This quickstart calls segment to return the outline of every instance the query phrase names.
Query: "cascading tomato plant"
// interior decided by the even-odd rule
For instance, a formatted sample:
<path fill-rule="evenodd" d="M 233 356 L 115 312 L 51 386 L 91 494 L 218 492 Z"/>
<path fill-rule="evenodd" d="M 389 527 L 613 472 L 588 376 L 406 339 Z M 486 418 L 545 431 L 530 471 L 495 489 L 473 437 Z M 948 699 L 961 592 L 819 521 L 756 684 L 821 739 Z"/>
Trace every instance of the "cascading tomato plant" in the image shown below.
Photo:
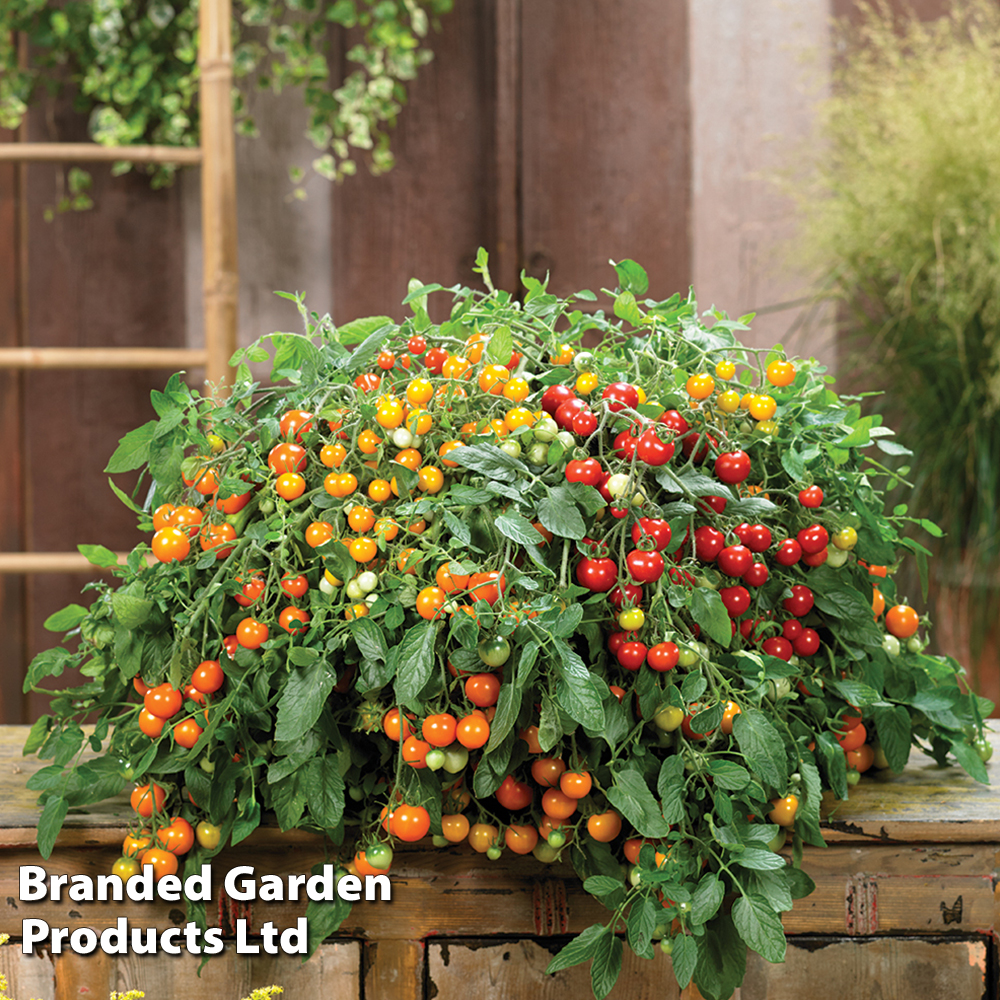
<path fill-rule="evenodd" d="M 339 327 L 300 306 L 306 335 L 274 334 L 237 354 L 234 383 L 221 398 L 202 396 L 175 376 L 152 398 L 157 417 L 124 437 L 107 471 L 143 470 L 132 498 L 115 488 L 149 536 L 116 572 L 119 586 L 92 583 L 93 603 L 61 610 L 47 624 L 71 640 L 32 661 L 25 689 L 78 667 L 86 683 L 54 694 L 51 713 L 33 725 L 26 749 L 54 762 L 29 780 L 43 795 L 38 846 L 47 857 L 67 810 L 119 793 L 125 777 L 138 783 L 139 814 L 122 854 L 139 858 L 177 820 L 192 826 L 186 870 L 251 833 L 269 812 L 280 826 L 326 833 L 346 871 L 387 870 L 395 842 L 467 843 L 490 858 L 531 853 L 540 865 L 566 857 L 610 913 L 555 956 L 550 972 L 590 959 L 594 994 L 607 995 L 622 963 L 622 931 L 638 956 L 669 950 L 680 986 L 693 980 L 706 998 L 728 997 L 744 977 L 746 946 L 777 962 L 786 949 L 779 913 L 814 887 L 798 866 L 804 844 L 822 845 L 821 792 L 844 798 L 862 770 L 880 764 L 901 771 L 914 744 L 986 781 L 981 722 L 992 706 L 961 687 L 959 664 L 925 652 L 926 621 L 895 586 L 894 571 L 905 556 L 925 567 L 926 549 L 908 533 L 937 527 L 884 508 L 879 482 L 890 475 L 878 455 L 905 451 L 856 398 L 836 395 L 821 364 L 742 346 L 736 337 L 750 319 L 700 321 L 693 297 L 646 300 L 647 275 L 634 261 L 620 261 L 611 314 L 577 308 L 592 292 L 561 299 L 527 276 L 523 301 L 493 287 L 484 251 L 476 262 L 487 291 L 413 284 L 405 323 L 374 316 Z M 314 943 L 335 931 L 350 908 L 345 902 L 308 905 Z M 428 295 L 451 296 L 449 319 L 435 325 L 426 310 Z M 272 358 L 274 385 L 257 384 L 247 364 Z M 116 557 L 101 546 L 81 546 L 94 564 L 113 568 Z M 231 529 L 217 543 L 193 545 L 222 524 Z M 600 345 L 584 350 L 580 340 L 594 330 Z"/>

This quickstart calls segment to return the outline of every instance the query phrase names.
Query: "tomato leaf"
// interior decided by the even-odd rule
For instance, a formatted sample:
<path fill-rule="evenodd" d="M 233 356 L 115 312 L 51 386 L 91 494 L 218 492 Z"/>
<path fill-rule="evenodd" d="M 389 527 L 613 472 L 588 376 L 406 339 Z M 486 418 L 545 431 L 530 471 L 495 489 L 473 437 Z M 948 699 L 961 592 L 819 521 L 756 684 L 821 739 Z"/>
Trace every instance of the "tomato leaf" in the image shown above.
<path fill-rule="evenodd" d="M 722 903 L 724 896 L 724 888 L 722 883 L 715 874 L 709 873 L 702 877 L 692 895 L 691 902 L 691 922 L 695 924 L 705 924 L 714 917 Z"/>
<path fill-rule="evenodd" d="M 784 867 L 786 863 L 782 856 L 766 849 L 748 847 L 741 852 L 733 856 L 734 863 L 742 867 L 753 870 L 775 870 Z"/>
<path fill-rule="evenodd" d="M 645 896 L 633 902 L 630 908 L 626 924 L 629 944 L 634 953 L 640 957 L 652 959 L 654 955 L 651 940 L 652 935 L 655 930 L 657 921 L 656 908 L 650 896 Z"/>
<path fill-rule="evenodd" d="M 890 707 L 876 707 L 873 716 L 878 738 L 891 770 L 895 772 L 902 772 L 909 758 L 911 747 L 911 724 L 910 713 L 905 707 L 899 705 Z"/>
<path fill-rule="evenodd" d="M 69 809 L 69 805 L 66 800 L 58 796 L 51 796 L 46 803 L 38 820 L 37 831 L 37 841 L 38 851 L 44 859 L 48 859 L 50 856 Z"/>
<path fill-rule="evenodd" d="M 297 669 L 290 673 L 278 702 L 275 740 L 288 741 L 300 739 L 313 727 L 323 710 L 336 679 L 335 671 L 327 661 L 319 660 L 310 666 Z"/>
<path fill-rule="evenodd" d="M 669 831 L 669 824 L 664 820 L 662 810 L 650 791 L 642 775 L 630 767 L 613 774 L 611 787 L 606 789 L 606 796 L 608 800 L 634 828 L 639 835 L 645 837 L 665 837 Z"/>
<path fill-rule="evenodd" d="M 778 963 L 785 961 L 786 941 L 781 921 L 777 914 L 772 910 L 766 901 L 754 896 L 741 896 L 733 905 L 732 916 L 737 929 L 745 942 L 769 962 Z"/>
<path fill-rule="evenodd" d="M 336 933 L 351 911 L 353 905 L 335 893 L 333 901 L 324 901 L 310 900 L 305 913 L 308 929 L 306 960 L 312 956 L 324 940 Z M 323 866 L 318 864 L 312 867 L 312 874 L 316 875 L 323 874 Z"/>
<path fill-rule="evenodd" d="M 709 636 L 725 648 L 729 646 L 732 636 L 731 620 L 720 595 L 714 590 L 699 587 L 691 590 L 689 608 L 692 618 Z"/>
<path fill-rule="evenodd" d="M 609 934 L 598 941 L 595 950 L 591 966 L 591 980 L 593 992 L 596 1000 L 603 1000 L 614 986 L 620 973 L 623 959 L 623 943 L 617 936 Z"/>
<path fill-rule="evenodd" d="M 683 794 L 685 782 L 684 762 L 682 756 L 676 754 L 666 757 L 663 761 L 660 768 L 657 784 L 657 793 L 661 800 L 661 810 L 664 821 L 670 824 L 676 824 L 682 821 L 684 817 L 684 798 Z"/>
<path fill-rule="evenodd" d="M 507 776 L 516 737 L 510 730 L 495 750 L 486 752 L 481 758 L 473 780 L 473 789 L 477 797 L 484 797 L 492 795 Z"/>
<path fill-rule="evenodd" d="M 720 759 L 713 759 L 709 764 L 709 770 L 716 786 L 728 791 L 740 791 L 749 784 L 751 777 L 747 770 L 734 762 Z"/>
<path fill-rule="evenodd" d="M 597 953 L 601 939 L 607 936 L 611 936 L 610 928 L 603 924 L 593 924 L 574 938 L 556 954 L 545 970 L 546 974 L 550 975 L 569 967 L 588 961 Z"/>
<path fill-rule="evenodd" d="M 700 991 L 710 1000 L 719 1000 L 730 997 L 743 979 L 746 969 L 746 946 L 739 934 L 730 915 L 721 914 L 705 925 L 706 933 L 698 938 L 698 953 L 693 978 Z"/>
<path fill-rule="evenodd" d="M 626 258 L 619 262 L 610 261 L 618 276 L 621 289 L 631 291 L 637 296 L 645 295 L 650 287 L 646 270 L 634 260 Z"/>
<path fill-rule="evenodd" d="M 344 805 L 344 781 L 339 769 L 337 756 L 332 754 L 312 759 L 304 766 L 303 787 L 306 794 L 310 816 L 320 827 L 330 830 L 339 824 L 343 815 Z"/>
<path fill-rule="evenodd" d="M 508 512 L 495 517 L 494 525 L 501 534 L 515 542 L 530 547 L 536 547 L 541 539 L 540 533 L 528 519 L 516 513 Z"/>
<path fill-rule="evenodd" d="M 781 736 L 763 712 L 748 705 L 733 719 L 733 734 L 740 749 L 751 769 L 767 784 L 780 793 L 784 791 L 788 781 L 787 753 Z"/>
<path fill-rule="evenodd" d="M 88 609 L 76 604 L 72 604 L 49 616 L 42 624 L 45 629 L 56 632 L 65 632 L 78 627 L 88 614 Z"/>
<path fill-rule="evenodd" d="M 230 839 L 232 845 L 239 843 L 252 833 L 260 824 L 261 807 L 259 801 L 255 800 L 250 804 L 250 808 L 245 812 L 237 815 L 232 828 Z"/>
<path fill-rule="evenodd" d="M 635 326 L 640 326 L 643 321 L 643 315 L 638 307 L 635 295 L 627 290 L 620 293 L 615 299 L 613 308 L 616 316 Z"/>
<path fill-rule="evenodd" d="M 388 654 L 388 648 L 385 637 L 379 625 L 367 617 L 354 619 L 350 624 L 351 633 L 363 656 L 371 660 L 384 663 Z"/>
<path fill-rule="evenodd" d="M 588 670 L 582 660 L 565 640 L 556 638 L 553 643 L 559 658 L 556 664 L 556 672 L 559 677 L 558 696 L 559 705 L 576 721 L 589 730 L 598 731 L 602 728 L 604 719 L 603 700 L 607 692 L 607 685 Z"/>
<path fill-rule="evenodd" d="M 954 739 L 951 744 L 951 751 L 960 765 L 972 778 L 984 784 L 991 783 L 984 763 L 975 748 L 962 739 Z"/>
<path fill-rule="evenodd" d="M 511 359 L 514 348 L 512 335 L 509 326 L 499 326 L 491 332 L 485 351 L 487 362 L 495 365 L 506 365 Z"/>
<path fill-rule="evenodd" d="M 125 472 L 140 468 L 148 462 L 150 445 L 159 427 L 159 420 L 153 420 L 129 432 L 121 438 L 118 446 L 112 455 L 104 472 L 113 474 Z"/>
<path fill-rule="evenodd" d="M 695 969 L 698 958 L 698 946 L 694 937 L 680 932 L 672 938 L 671 964 L 677 983 L 682 990 L 686 989 L 690 982 Z"/>
<path fill-rule="evenodd" d="M 455 448 L 448 453 L 448 459 L 457 463 L 461 466 L 499 479 L 508 478 L 511 470 L 526 474 L 530 473 L 528 467 L 518 459 L 509 455 L 495 444 L 474 444 Z M 491 488 L 493 484 L 488 484 L 486 488 Z"/>
<path fill-rule="evenodd" d="M 494 751 L 511 730 L 516 722 L 522 702 L 523 688 L 516 684 L 506 683 L 501 686 L 495 714 L 491 725 L 489 742 L 486 749 L 487 753 Z"/>
<path fill-rule="evenodd" d="M 576 540 L 582 539 L 587 532 L 582 515 L 573 500 L 572 494 L 566 487 L 557 486 L 548 489 L 546 497 L 539 502 L 537 510 L 540 523 L 555 535 Z"/>
<path fill-rule="evenodd" d="M 435 661 L 434 651 L 437 634 L 434 622 L 427 621 L 412 627 L 408 630 L 398 647 L 397 675 L 395 685 L 396 698 L 401 704 L 418 711 L 422 708 L 419 699 L 420 693 L 431 676 Z"/>

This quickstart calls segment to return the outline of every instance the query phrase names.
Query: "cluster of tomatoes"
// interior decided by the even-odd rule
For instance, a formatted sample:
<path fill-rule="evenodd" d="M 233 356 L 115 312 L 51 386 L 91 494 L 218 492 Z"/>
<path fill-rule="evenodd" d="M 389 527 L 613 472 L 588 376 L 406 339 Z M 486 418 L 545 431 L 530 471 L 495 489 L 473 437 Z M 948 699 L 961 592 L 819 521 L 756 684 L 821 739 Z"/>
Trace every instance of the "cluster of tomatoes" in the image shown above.
<path fill-rule="evenodd" d="M 399 750 L 394 765 L 458 776 L 442 782 L 440 844 L 468 840 L 475 850 L 497 857 L 503 848 L 552 861 L 581 825 L 598 842 L 636 843 L 619 814 L 605 802 L 591 761 L 542 751 L 536 722 L 519 730 L 532 758 L 532 784 L 508 773 L 490 801 L 473 802 L 463 778 L 487 745 L 516 625 L 537 614 L 535 589 L 507 585 L 527 562 L 507 563 L 499 548 L 471 566 L 447 518 L 449 487 L 475 478 L 453 451 L 469 444 L 490 444 L 523 464 L 513 473 L 590 489 L 600 495 L 584 537 L 571 542 L 568 562 L 542 520 L 534 519 L 539 557 L 564 566 L 582 595 L 602 595 L 607 650 L 623 674 L 608 670 L 609 688 L 622 704 L 631 703 L 633 679 L 644 667 L 658 675 L 664 702 L 649 721 L 663 735 L 679 730 L 690 744 L 711 740 L 715 728 L 697 733 L 690 722 L 710 706 L 704 699 L 681 707 L 670 702 L 671 671 L 696 671 L 713 655 L 682 597 L 694 587 L 715 590 L 730 619 L 733 644 L 801 666 L 800 692 L 822 692 L 822 666 L 808 666 L 824 646 L 824 625 L 806 575 L 812 567 L 845 565 L 859 538 L 843 507 L 826 509 L 819 484 L 770 485 L 739 439 L 765 440 L 777 431 L 775 390 L 790 386 L 798 374 L 790 361 L 772 360 L 755 392 L 736 379 L 736 364 L 728 359 L 686 377 L 682 391 L 664 378 L 643 386 L 606 377 L 594 357 L 561 344 L 545 360 L 519 344 L 499 360 L 490 355 L 489 336 L 477 332 L 449 350 L 412 335 L 402 351 L 382 350 L 374 366 L 314 408 L 304 403 L 276 414 L 278 435 L 257 457 L 210 433 L 211 451 L 186 463 L 187 504 L 164 504 L 153 513 L 152 552 L 164 564 L 184 563 L 197 537 L 202 551 L 233 564 L 231 595 L 244 612 L 214 658 L 201 663 L 184 692 L 163 684 L 146 691 L 138 725 L 156 739 L 189 698 L 191 712 L 171 728 L 175 744 L 194 749 L 203 733 L 198 711 L 223 684 L 223 663 L 240 649 L 265 652 L 276 628 L 294 638 L 308 637 L 316 606 L 335 609 L 343 622 L 355 622 L 404 597 L 417 622 L 489 615 L 493 631 L 478 642 L 481 672 L 451 669 L 454 681 L 423 718 L 382 705 L 377 726 Z M 363 828 L 359 848 L 346 867 L 361 874 L 387 870 L 393 858 L 387 836 L 411 843 L 431 832 L 429 803 L 406 801 L 390 784 L 389 801 Z M 241 558 L 241 519 L 249 515 L 290 526 L 289 541 L 270 565 L 252 565 Z M 861 772 L 878 759 L 861 722 L 845 704 L 834 724 L 853 771 Z M 788 529 L 725 515 L 732 496 L 771 499 Z M 887 642 L 917 641 L 918 615 L 904 604 L 886 611 Z M 774 800 L 771 821 L 790 827 L 799 801 L 793 792 Z M 669 470 L 682 465 L 706 470 L 695 498 Z M 728 736 L 741 709 L 737 697 L 724 696 L 720 731 Z M 227 462 L 242 462 L 242 492 L 224 488 Z M 664 507 L 693 500 L 694 515 L 665 516 Z M 771 681 L 772 701 L 793 695 L 791 682 Z M 336 691 L 348 695 L 354 668 L 342 672 Z M 885 610 L 878 587 L 873 588 L 873 616 Z M 726 496 L 705 490 L 709 478 Z"/>

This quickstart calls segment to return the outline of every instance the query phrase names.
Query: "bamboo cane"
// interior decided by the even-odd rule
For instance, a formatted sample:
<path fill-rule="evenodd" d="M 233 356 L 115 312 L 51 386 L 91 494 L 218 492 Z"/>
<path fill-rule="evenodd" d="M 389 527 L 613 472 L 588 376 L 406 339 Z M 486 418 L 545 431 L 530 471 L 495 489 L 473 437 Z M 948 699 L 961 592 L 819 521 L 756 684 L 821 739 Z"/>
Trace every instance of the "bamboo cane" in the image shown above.
<path fill-rule="evenodd" d="M 0 368 L 31 369 L 124 369 L 157 368 L 171 369 L 205 367 L 208 352 L 203 349 L 159 348 L 40 348 L 18 347 L 14 348 L 0 348 Z"/>
<path fill-rule="evenodd" d="M 94 143 L 30 143 L 0 143 L 0 161 L 41 162 L 101 162 L 128 161 L 136 163 L 149 163 L 186 165 L 198 165 L 202 159 L 201 149 L 196 147 L 179 147 L 146 145 L 126 146 L 104 146 Z"/>
<path fill-rule="evenodd" d="M 205 342 L 207 354 L 206 376 L 209 382 L 219 383 L 229 375 L 229 360 L 237 346 L 238 288 L 235 145 L 232 110 L 231 0 L 203 0 L 198 9 L 201 33 L 199 54 L 202 164 L 201 173 Z"/>

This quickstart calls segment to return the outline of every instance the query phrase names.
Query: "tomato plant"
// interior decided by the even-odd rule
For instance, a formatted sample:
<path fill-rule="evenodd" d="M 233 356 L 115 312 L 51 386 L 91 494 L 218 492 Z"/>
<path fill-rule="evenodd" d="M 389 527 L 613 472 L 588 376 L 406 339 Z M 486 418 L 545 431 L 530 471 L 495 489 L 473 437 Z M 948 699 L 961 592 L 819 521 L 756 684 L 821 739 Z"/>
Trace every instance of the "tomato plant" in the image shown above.
<path fill-rule="evenodd" d="M 816 363 L 738 344 L 741 323 L 724 320 L 705 330 L 691 296 L 650 303 L 636 263 L 621 262 L 617 298 L 606 312 L 554 297 L 528 276 L 523 303 L 499 291 L 452 290 L 447 322 L 435 325 L 417 295 L 405 322 L 336 326 L 313 316 L 304 334 L 274 334 L 242 352 L 223 405 L 173 377 L 158 398 L 157 422 L 126 436 L 110 463 L 111 474 L 140 471 L 134 504 L 144 539 L 89 604 L 59 613 L 68 640 L 32 662 L 29 689 L 79 668 L 88 684 L 56 692 L 51 713 L 33 728 L 28 749 L 69 761 L 83 744 L 81 721 L 95 722 L 100 754 L 65 784 L 79 806 L 103 764 L 139 783 L 133 801 L 146 827 L 127 856 L 193 831 L 192 862 L 252 830 L 266 810 L 282 828 L 333 834 L 331 856 L 377 872 L 396 842 L 464 843 L 494 859 L 506 850 L 541 865 L 562 857 L 622 914 L 652 908 L 629 932 L 643 954 L 657 933 L 698 982 L 705 969 L 735 990 L 745 944 L 778 955 L 781 900 L 811 884 L 782 860 L 766 893 L 740 867 L 789 830 L 794 855 L 823 842 L 820 791 L 843 799 L 869 760 L 901 771 L 913 744 L 985 778 L 980 739 L 988 704 L 958 687 L 959 665 L 926 651 L 928 623 L 898 586 L 895 571 L 907 557 L 924 555 L 908 516 L 884 505 L 882 466 L 870 457 L 890 431 L 833 392 Z M 66 797 L 49 790 L 39 848 L 50 852 Z M 244 362 L 262 363 L 272 353 L 276 384 L 262 387 Z M 668 879 L 676 899 L 665 908 L 656 892 Z"/>

